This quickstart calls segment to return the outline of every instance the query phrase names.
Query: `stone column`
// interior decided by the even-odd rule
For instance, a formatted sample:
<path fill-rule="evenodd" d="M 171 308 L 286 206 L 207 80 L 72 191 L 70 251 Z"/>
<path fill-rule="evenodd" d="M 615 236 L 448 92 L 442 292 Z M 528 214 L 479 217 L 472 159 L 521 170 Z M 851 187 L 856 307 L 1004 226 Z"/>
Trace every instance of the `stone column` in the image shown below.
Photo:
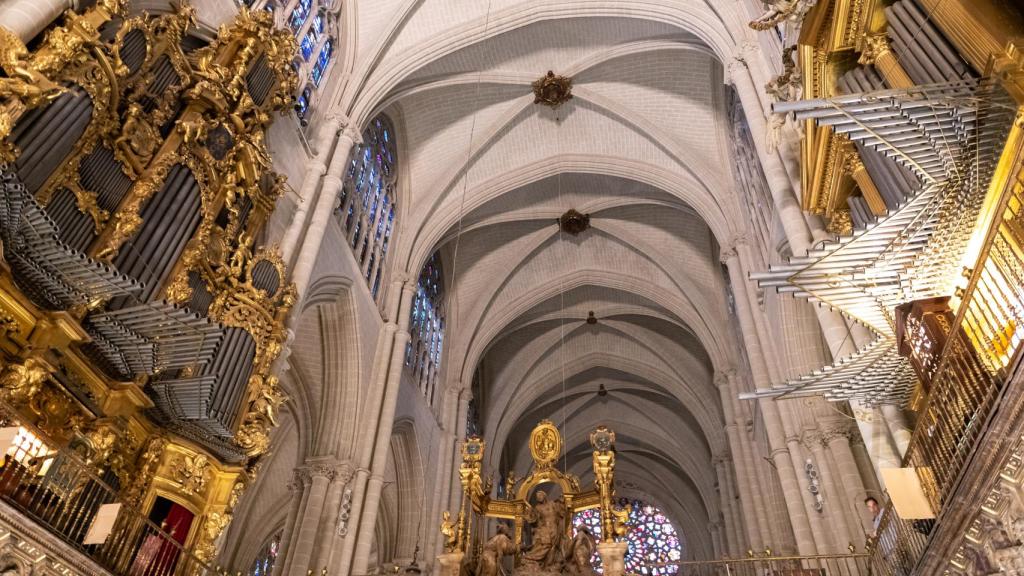
<path fill-rule="evenodd" d="M 798 478 L 788 451 L 785 432 L 778 407 L 773 399 L 764 399 L 759 401 L 769 442 L 772 449 L 771 456 L 778 472 L 797 546 L 798 552 L 804 555 L 814 554 L 817 552 L 811 527 L 803 505 Z M 734 246 L 727 248 L 723 247 L 723 253 L 732 283 L 737 314 L 739 318 L 744 342 L 751 363 L 755 386 L 764 389 L 771 385 L 763 364 L 764 358 L 754 325 L 753 316 L 744 283 L 746 272 L 742 267 Z M 761 365 L 756 364 L 755 359 L 760 359 Z"/>
<path fill-rule="evenodd" d="M 597 544 L 597 549 L 602 562 L 604 576 L 625 576 L 625 570 L 624 559 L 628 544 L 624 541 L 620 542 L 602 542 Z"/>
<path fill-rule="evenodd" d="M 385 385 L 385 394 L 380 411 L 370 475 L 367 484 L 355 549 L 353 553 L 352 574 L 361 575 L 366 573 L 384 479 L 387 458 L 404 361 L 405 350 L 410 337 L 409 329 L 410 311 L 416 288 L 415 281 L 408 281 L 402 289 L 398 319 L 398 329 L 395 336 L 391 359 Z"/>
<path fill-rule="evenodd" d="M 791 463 L 796 476 L 800 500 L 810 528 L 810 534 L 817 553 L 827 553 L 832 541 L 830 528 L 816 509 L 814 495 L 809 491 L 810 483 L 805 467 L 807 458 L 804 453 L 802 438 L 793 429 L 785 430 L 788 424 L 791 429 L 793 418 L 789 417 L 790 406 L 781 406 L 780 411 L 780 419 L 786 435 L 786 455 Z M 787 507 L 789 504 L 789 496 L 786 495 Z M 773 448 L 773 455 L 777 452 Z"/>
<path fill-rule="evenodd" d="M 829 553 L 846 553 L 848 544 L 855 542 L 854 532 L 848 524 L 849 519 L 849 510 L 845 503 L 846 495 L 826 452 L 822 435 L 818 433 L 812 433 L 806 438 L 813 457 L 812 463 L 817 470 L 823 502 L 822 507 L 832 538 L 832 549 L 824 552 Z"/>
<path fill-rule="evenodd" d="M 309 496 L 301 517 L 293 546 L 294 552 L 290 555 L 289 576 L 305 576 L 307 571 L 314 568 L 310 564 L 311 557 L 320 527 L 320 518 L 328 487 L 335 474 L 333 467 L 317 464 L 308 467 L 308 472 L 311 478 L 311 484 L 309 490 Z"/>
<path fill-rule="evenodd" d="M 752 461 L 749 448 L 746 444 L 745 428 L 740 428 L 742 420 L 736 407 L 738 391 L 733 387 L 736 371 L 730 370 L 715 376 L 715 383 L 718 387 L 726 419 L 726 431 L 732 448 L 733 460 L 738 478 L 737 484 L 740 494 L 740 504 L 742 508 L 744 521 L 742 525 L 746 532 L 748 545 L 752 547 L 763 548 L 765 543 L 763 536 L 768 529 L 768 523 L 759 504 L 761 499 L 755 495 L 756 480 L 749 467 Z"/>
<path fill-rule="evenodd" d="M 898 454 L 901 459 L 905 456 L 911 440 L 912 431 L 900 407 L 890 404 L 882 404 L 879 408 L 886 424 L 890 432 L 890 435 L 897 449 Z"/>
<path fill-rule="evenodd" d="M 313 555 L 314 560 L 312 566 L 324 568 L 329 565 L 332 548 L 337 533 L 338 517 L 340 509 L 342 495 L 353 475 L 352 466 L 346 462 L 335 467 L 335 475 L 329 487 L 324 507 L 321 514 L 319 539 Z"/>
<path fill-rule="evenodd" d="M 376 341 L 374 364 L 371 373 L 371 381 L 365 410 L 360 414 L 362 430 L 376 431 L 379 427 L 380 408 L 384 400 L 389 366 L 393 353 L 400 312 L 403 287 L 410 279 L 405 276 L 397 275 L 387 294 L 383 317 L 387 320 Z M 358 462 L 352 482 L 352 501 L 347 534 L 343 536 L 342 546 L 332 550 L 329 573 L 334 574 L 348 574 L 350 568 L 358 534 L 358 530 L 350 528 L 358 525 L 362 514 L 368 480 L 376 443 L 373 435 L 369 434 L 362 438 L 362 444 L 358 449 Z"/>
<path fill-rule="evenodd" d="M 300 187 L 297 192 L 297 202 L 296 209 L 280 243 L 283 261 L 290 264 L 301 236 L 306 229 L 309 204 L 314 201 L 322 177 L 327 171 L 326 158 L 332 144 L 338 133 L 346 124 L 343 116 L 335 115 L 327 118 L 324 127 L 318 132 L 315 144 L 315 156 L 311 158 L 307 166 L 305 176 Z"/>
<path fill-rule="evenodd" d="M 733 557 L 741 557 L 744 552 L 748 547 L 748 543 L 743 532 L 744 521 L 741 513 L 739 500 L 737 496 L 737 484 L 734 472 L 734 461 L 734 457 L 724 463 L 725 474 L 728 485 L 728 496 L 730 500 L 731 523 L 730 524 L 730 552 Z"/>
<path fill-rule="evenodd" d="M 731 485 L 726 470 L 730 460 L 729 455 L 714 455 L 712 459 L 718 483 L 718 488 L 723 516 L 724 527 L 722 538 L 727 545 L 723 545 L 720 555 L 729 555 L 734 557 L 739 554 L 741 545 L 736 532 L 734 503 Z"/>
<path fill-rule="evenodd" d="M 448 487 L 454 473 L 454 469 L 450 464 L 453 460 L 453 451 L 455 440 L 454 428 L 457 420 L 458 404 L 458 398 L 462 388 L 461 382 L 449 383 L 445 390 L 442 403 L 441 414 L 442 430 L 439 442 L 440 452 L 435 464 L 435 491 L 430 513 L 426 519 L 425 526 L 432 526 L 435 521 L 439 522 L 442 514 L 448 503 Z M 426 530 L 424 552 L 425 558 L 432 558 L 441 553 L 443 544 L 440 540 L 438 530 Z"/>
<path fill-rule="evenodd" d="M 461 506 L 462 494 L 462 487 L 460 482 L 455 480 L 456 469 L 458 464 L 461 460 L 461 454 L 457 444 L 465 440 L 469 403 L 472 398 L 472 392 L 467 389 L 463 389 L 460 394 L 458 401 L 458 409 L 457 416 L 453 431 L 455 440 L 453 444 L 453 451 L 450 465 L 450 469 L 453 470 L 449 492 L 448 509 L 454 512 Z"/>
<path fill-rule="evenodd" d="M 291 277 L 297 288 L 300 298 L 304 298 L 326 230 L 343 184 L 343 177 L 353 145 L 360 141 L 360 136 L 353 126 L 347 126 L 339 138 L 333 154 L 318 197 L 305 234 L 304 240 L 296 258 L 292 271 Z"/>
<path fill-rule="evenodd" d="M 870 534 L 873 528 L 863 503 L 868 494 L 862 480 L 850 443 L 850 437 L 856 433 L 847 426 L 833 425 L 825 433 L 823 437 L 836 464 L 841 483 L 844 488 L 847 504 L 848 516 L 857 519 L 857 525 L 851 529 L 855 538 L 852 542 L 859 547 L 864 545 L 865 535 Z"/>
<path fill-rule="evenodd" d="M 725 548 L 722 541 L 721 526 L 720 522 L 710 522 L 708 525 L 708 529 L 711 537 L 713 558 L 720 558 L 724 556 Z"/>
<path fill-rule="evenodd" d="M 77 3 L 70 0 L 4 0 L 0 5 L 0 22 L 4 28 L 14 33 L 23 43 L 27 44 L 62 14 L 66 10 L 74 7 Z"/>
<path fill-rule="evenodd" d="M 850 406 L 853 411 L 856 422 L 877 477 L 881 484 L 881 475 L 879 471 L 882 468 L 900 467 L 902 461 L 896 451 L 896 447 L 892 439 L 887 425 L 877 408 L 868 408 L 856 401 L 850 401 Z"/>
<path fill-rule="evenodd" d="M 865 36 L 861 52 L 858 62 L 863 65 L 874 65 L 892 89 L 905 89 L 913 87 L 914 83 L 902 66 L 893 52 L 887 37 L 884 33 Z"/>
<path fill-rule="evenodd" d="M 459 552 L 440 554 L 437 558 L 438 572 L 438 576 L 460 576 L 463 557 L 465 553 Z"/>
<path fill-rule="evenodd" d="M 298 514 L 306 494 L 303 488 L 303 482 L 302 475 L 296 469 L 292 481 L 288 483 L 287 488 L 290 495 L 289 509 L 282 535 L 280 546 L 279 558 L 273 567 L 272 576 L 280 576 L 285 573 L 286 562 L 291 555 L 290 547 Z"/>

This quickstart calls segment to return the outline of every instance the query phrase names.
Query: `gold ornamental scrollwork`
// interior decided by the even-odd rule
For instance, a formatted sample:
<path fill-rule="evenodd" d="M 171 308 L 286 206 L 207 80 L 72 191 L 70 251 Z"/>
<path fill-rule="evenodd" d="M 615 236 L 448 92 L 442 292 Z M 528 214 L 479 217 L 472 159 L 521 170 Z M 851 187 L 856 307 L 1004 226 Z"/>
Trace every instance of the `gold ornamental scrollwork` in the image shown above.
<path fill-rule="evenodd" d="M 211 465 L 206 456 L 200 454 L 196 455 L 183 455 L 171 464 L 171 477 L 181 486 L 183 493 L 191 495 L 203 494 L 211 472 Z"/>
<path fill-rule="evenodd" d="M 531 455 L 537 468 L 549 468 L 558 458 L 562 450 L 562 441 L 560 433 L 554 423 L 549 420 L 543 420 L 534 429 L 530 437 L 530 447 Z"/>

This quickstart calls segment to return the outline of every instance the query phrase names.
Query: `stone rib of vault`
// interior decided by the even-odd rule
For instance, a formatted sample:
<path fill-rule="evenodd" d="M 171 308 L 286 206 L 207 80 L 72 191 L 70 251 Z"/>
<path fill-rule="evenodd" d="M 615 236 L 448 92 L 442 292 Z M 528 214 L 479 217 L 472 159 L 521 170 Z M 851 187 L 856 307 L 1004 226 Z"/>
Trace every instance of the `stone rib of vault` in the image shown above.
<path fill-rule="evenodd" d="M 920 181 L 918 190 L 902 206 L 852 234 L 827 241 L 807 253 L 750 276 L 761 286 L 835 309 L 869 327 L 878 337 L 856 353 L 810 374 L 766 390 L 758 390 L 753 396 L 822 395 L 831 400 L 857 399 L 869 404 L 884 402 L 904 403 L 913 389 L 913 370 L 896 351 L 892 309 L 908 301 L 951 294 L 960 275 L 961 261 L 980 212 L 988 186 L 1002 150 L 1015 111 L 1007 94 L 996 83 L 982 79 L 915 87 L 909 90 L 891 90 L 777 104 L 776 113 L 793 113 L 798 121 L 810 119 L 911 169 Z"/>

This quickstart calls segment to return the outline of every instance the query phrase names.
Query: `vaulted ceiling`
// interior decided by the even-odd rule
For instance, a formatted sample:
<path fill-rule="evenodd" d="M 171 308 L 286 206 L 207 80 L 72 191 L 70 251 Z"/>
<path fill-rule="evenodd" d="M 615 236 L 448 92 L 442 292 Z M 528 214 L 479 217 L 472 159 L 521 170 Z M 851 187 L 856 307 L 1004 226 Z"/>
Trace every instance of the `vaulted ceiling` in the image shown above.
<path fill-rule="evenodd" d="M 446 380 L 468 388 L 477 376 L 476 400 L 489 450 L 488 470 L 500 473 L 512 465 L 522 477 L 530 463 L 525 440 L 536 421 L 547 418 L 558 423 L 567 440 L 565 466 L 589 481 L 588 433 L 602 422 L 618 432 L 619 476 L 622 493 L 653 500 L 683 527 L 691 547 L 711 549 L 704 524 L 719 514 L 712 454 L 726 449 L 724 422 L 713 373 L 738 362 L 717 246 L 743 231 L 731 173 L 722 62 L 747 34 L 743 3 L 712 0 L 588 1 L 495 0 L 466 2 L 431 0 L 381 0 L 355 4 L 356 34 L 348 39 L 347 78 L 337 105 L 360 123 L 383 111 L 394 121 L 399 142 L 400 224 L 392 265 L 415 272 L 435 249 L 443 253 L 449 293 Z M 554 110 L 535 103 L 530 83 L 549 71 L 573 78 L 573 99 Z M 555 220 L 570 208 L 590 215 L 590 228 L 575 236 L 561 230 Z M 598 322 L 585 322 L 591 311 Z"/>

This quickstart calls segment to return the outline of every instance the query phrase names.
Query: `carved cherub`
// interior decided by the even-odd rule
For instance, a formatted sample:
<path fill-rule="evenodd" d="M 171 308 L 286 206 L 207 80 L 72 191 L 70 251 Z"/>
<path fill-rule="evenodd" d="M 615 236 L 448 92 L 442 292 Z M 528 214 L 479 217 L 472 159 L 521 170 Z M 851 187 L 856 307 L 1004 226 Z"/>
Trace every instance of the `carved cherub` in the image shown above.
<path fill-rule="evenodd" d="M 20 363 L 12 363 L 0 372 L 0 393 L 6 401 L 17 404 L 29 401 L 39 390 L 48 378 L 52 368 L 43 359 L 31 357 Z"/>
<path fill-rule="evenodd" d="M 767 30 L 777 25 L 786 19 L 801 20 L 806 14 L 815 4 L 818 0 L 766 0 L 766 12 L 756 19 L 750 22 L 749 26 L 753 29 L 760 31 Z"/>

